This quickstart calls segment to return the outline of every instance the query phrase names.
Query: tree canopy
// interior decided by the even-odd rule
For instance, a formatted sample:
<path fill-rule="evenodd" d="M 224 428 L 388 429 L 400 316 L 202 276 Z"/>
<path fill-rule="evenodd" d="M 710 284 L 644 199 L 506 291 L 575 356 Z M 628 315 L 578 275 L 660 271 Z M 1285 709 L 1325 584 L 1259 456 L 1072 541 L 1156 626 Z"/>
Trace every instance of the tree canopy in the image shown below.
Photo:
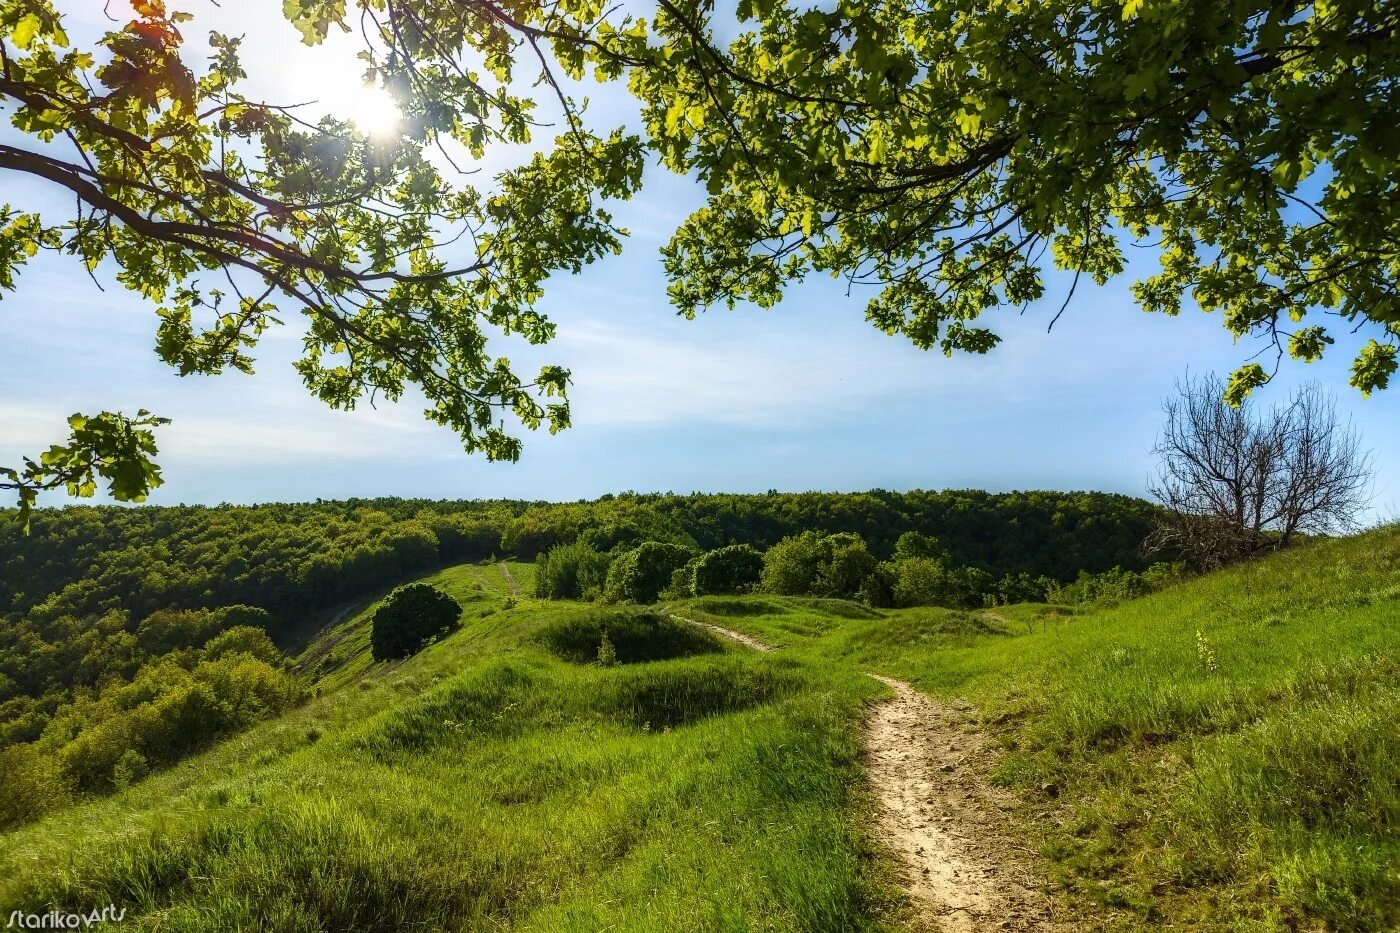
<path fill-rule="evenodd" d="M 982 315 L 1044 298 L 1051 266 L 1102 283 L 1125 272 L 1128 245 L 1157 255 L 1161 269 L 1132 286 L 1142 309 L 1176 315 L 1189 300 L 1221 315 L 1226 329 L 1264 341 L 1225 389 L 1237 404 L 1285 357 L 1320 359 L 1339 328 L 1366 332 L 1349 379 L 1364 394 L 1385 387 L 1398 364 L 1400 252 L 1396 8 L 1363 0 L 1293 3 L 1138 0 L 838 0 L 828 5 L 742 0 L 733 9 L 689 0 L 658 0 L 644 17 L 592 0 L 518 4 L 456 0 L 285 0 L 284 13 L 310 44 L 337 28 L 362 31 L 367 77 L 394 93 L 405 115 L 401 133 L 366 138 L 347 123 L 240 96 L 239 38 L 214 36 L 212 62 L 188 62 L 182 34 L 190 15 L 144 0 L 93 48 L 73 48 L 53 0 L 0 0 L 0 100 L 22 139 L 0 145 L 0 170 L 57 186 L 74 205 L 64 217 L 0 208 L 0 289 L 14 289 L 18 268 L 41 249 L 70 253 L 90 271 L 114 262 L 117 279 L 158 306 L 157 352 L 183 375 L 250 368 L 257 338 L 292 312 L 307 317 L 300 374 L 311 392 L 334 407 L 420 389 L 430 418 L 459 432 L 467 449 L 510 460 L 521 446 L 497 416 L 507 410 L 525 427 L 567 427 L 566 371 L 550 365 L 528 379 L 487 349 L 493 333 L 547 342 L 554 328 L 534 307 L 546 277 L 618 250 L 622 234 L 603 203 L 636 192 L 647 156 L 703 182 L 709 201 L 683 222 L 663 251 L 674 305 L 690 317 L 717 303 L 773 305 L 789 284 L 817 272 L 869 287 L 868 319 L 924 348 L 985 353 L 1001 339 Z M 158 414 L 75 416 L 70 440 L 0 476 L 26 506 L 45 488 L 88 494 L 103 477 L 117 498 L 138 499 L 161 479 L 152 461 Z M 542 104 L 560 111 L 562 132 L 540 152 L 478 188 L 440 172 L 427 147 L 455 147 L 472 158 L 538 134 Z M 575 90 L 586 77 L 625 84 L 642 109 L 641 133 L 591 126 Z"/>
<path fill-rule="evenodd" d="M 617 250 L 621 234 L 600 201 L 629 196 L 639 183 L 642 161 L 639 141 L 617 132 L 594 135 L 576 125 L 522 165 L 495 175 L 489 190 L 444 177 L 428 155 L 428 143 L 452 141 L 469 157 L 481 159 L 490 144 L 527 144 L 536 128 L 532 101 L 511 92 L 512 45 L 463 7 L 443 3 L 429 21 L 404 22 L 398 3 L 367 3 L 395 38 L 383 55 L 366 52 L 369 78 L 399 90 L 406 113 L 401 132 L 369 137 L 336 118 L 303 119 L 298 108 L 250 100 L 239 93 L 241 39 L 214 34 L 208 63 L 189 62 L 182 31 L 194 17 L 159 0 L 132 0 L 130 13 L 91 48 L 74 47 L 52 0 L 0 0 L 0 103 L 21 139 L 0 143 L 0 174 L 43 181 L 70 196 L 68 213 L 34 213 L 0 205 L 0 290 L 15 289 L 19 268 L 42 249 L 70 255 L 91 273 L 114 265 L 116 280 L 157 305 L 156 351 L 182 375 L 252 370 L 257 339 L 291 313 L 305 315 L 304 353 L 296 367 L 310 392 L 334 408 L 352 408 L 362 399 L 397 398 L 413 386 L 426 398 L 426 417 L 459 432 L 467 450 L 515 460 L 521 446 L 500 417 L 509 411 L 525 427 L 567 427 L 566 370 L 548 365 L 528 379 L 486 348 L 489 334 L 514 334 L 538 344 L 552 337 L 553 325 L 533 308 L 545 278 Z M 89 496 L 103 478 L 117 499 L 139 501 L 160 482 L 153 431 L 164 420 L 144 411 L 73 416 L 70 438 L 18 467 L 0 469 L 0 487 L 16 490 L 24 509 L 46 488 Z M 285 11 L 310 42 L 349 14 L 344 3 L 290 3 Z M 459 54 L 469 47 L 488 54 L 485 77 L 427 57 Z"/>

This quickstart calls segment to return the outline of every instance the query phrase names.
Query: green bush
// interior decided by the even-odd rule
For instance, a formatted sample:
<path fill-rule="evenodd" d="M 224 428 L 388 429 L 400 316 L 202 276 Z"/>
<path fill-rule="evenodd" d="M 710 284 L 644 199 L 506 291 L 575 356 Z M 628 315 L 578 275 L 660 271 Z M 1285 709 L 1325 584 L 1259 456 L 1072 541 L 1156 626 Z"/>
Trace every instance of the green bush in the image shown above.
<path fill-rule="evenodd" d="M 0 749 L 0 773 L 5 777 L 0 782 L 0 830 L 6 830 L 33 820 L 49 811 L 65 805 L 71 801 L 71 793 L 60 772 L 58 762 L 45 750 L 31 744 L 17 744 Z"/>
<path fill-rule="evenodd" d="M 371 640 L 372 655 L 376 661 L 406 657 L 418 652 L 431 640 L 448 633 L 458 627 L 462 611 L 457 602 L 447 594 L 427 584 L 418 583 L 400 587 L 394 590 L 375 613 L 372 621 Z"/>
<path fill-rule="evenodd" d="M 112 783 L 115 788 L 120 789 L 127 787 L 145 777 L 149 770 L 149 766 L 145 757 L 133 749 L 128 749 L 117 761 L 113 769 Z"/>
<path fill-rule="evenodd" d="M 759 583 L 763 570 L 763 557 L 752 547 L 746 544 L 739 544 L 711 550 L 694 561 L 689 595 L 699 596 L 748 592 Z"/>
<path fill-rule="evenodd" d="M 1089 603 L 1111 605 L 1152 593 L 1188 579 L 1190 573 L 1185 563 L 1155 563 L 1140 573 L 1117 567 L 1096 575 L 1082 570 L 1074 582 L 1063 586 L 1049 586 L 1047 594 L 1047 601 L 1066 604 L 1082 604 Z"/>
<path fill-rule="evenodd" d="M 898 577 L 895 565 L 887 561 L 878 565 L 862 581 L 856 596 L 860 601 L 873 608 L 892 608 L 895 604 L 895 587 Z"/>
<path fill-rule="evenodd" d="M 765 591 L 782 595 L 831 597 L 845 599 L 856 598 L 866 578 L 875 571 L 878 561 L 869 552 L 865 541 L 860 535 L 849 533 L 824 534 L 811 531 L 781 540 L 764 554 L 761 584 Z"/>
<path fill-rule="evenodd" d="M 951 605 L 954 593 L 954 586 L 947 569 L 939 559 L 925 557 L 915 557 L 898 561 L 895 566 L 895 580 L 893 591 L 895 604 L 901 607 Z"/>
<path fill-rule="evenodd" d="M 275 665 L 282 661 L 283 656 L 264 630 L 252 626 L 240 625 L 226 630 L 210 639 L 204 646 L 202 653 L 207 660 L 215 660 L 227 655 L 244 654 L 270 665 Z"/>
<path fill-rule="evenodd" d="M 616 558 L 609 570 L 604 593 L 607 600 L 613 602 L 654 603 L 671 581 L 674 571 L 681 568 L 696 555 L 694 549 L 682 545 L 650 541 Z"/>
<path fill-rule="evenodd" d="M 766 551 L 763 558 L 762 589 L 780 595 L 808 595 L 814 592 L 823 563 L 829 559 L 830 547 L 826 535 L 815 531 L 808 531 L 782 539 Z"/>
<path fill-rule="evenodd" d="M 1054 582 L 1044 577 L 1033 577 L 1028 573 L 1007 574 L 996 583 L 995 592 L 997 602 L 1005 605 L 1030 602 L 1045 602 L 1048 590 Z"/>
<path fill-rule="evenodd" d="M 537 559 L 535 569 L 535 595 L 547 599 L 576 599 L 587 598 L 602 591 L 612 559 L 609 554 L 600 552 L 587 542 L 580 540 L 572 543 L 558 546 L 544 553 Z"/>
<path fill-rule="evenodd" d="M 929 558 L 937 560 L 946 564 L 949 560 L 948 551 L 942 547 L 936 538 L 912 531 L 900 535 L 895 544 L 895 560 L 900 561 L 915 558 Z"/>
<path fill-rule="evenodd" d="M 868 551 L 864 540 L 857 535 L 849 534 L 830 535 L 827 540 L 828 555 L 820 567 L 816 584 L 816 595 L 847 599 L 855 597 L 865 579 L 876 570 L 877 561 Z"/>
<path fill-rule="evenodd" d="M 153 654 L 163 654 L 183 647 L 199 647 L 220 633 L 232 627 L 250 627 L 266 630 L 272 625 L 271 615 L 263 609 L 238 605 L 216 609 L 170 610 L 159 610 L 146 617 L 140 624 L 136 634 L 141 647 Z"/>
<path fill-rule="evenodd" d="M 935 558 L 912 558 L 898 561 L 895 565 L 894 602 L 900 607 L 937 606 L 952 608 L 970 608 L 983 606 L 991 594 L 994 600 L 995 584 L 990 574 L 977 567 L 949 568 Z"/>

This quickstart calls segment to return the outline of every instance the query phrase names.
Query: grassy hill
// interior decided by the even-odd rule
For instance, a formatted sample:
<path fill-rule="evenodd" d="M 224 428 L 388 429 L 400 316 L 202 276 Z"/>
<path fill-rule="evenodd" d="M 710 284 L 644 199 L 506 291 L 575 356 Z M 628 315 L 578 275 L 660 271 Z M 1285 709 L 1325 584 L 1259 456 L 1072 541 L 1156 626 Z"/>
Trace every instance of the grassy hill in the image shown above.
<path fill-rule="evenodd" d="M 523 601 L 508 610 L 509 587 L 497 567 L 470 565 L 431 578 L 465 603 L 463 631 L 404 662 L 370 666 L 365 647 L 368 609 L 307 649 L 326 678 L 320 695 L 302 708 L 112 797 L 75 808 L 0 838 L 0 904 L 8 910 L 85 910 L 112 902 L 130 907 L 129 924 L 158 930 L 422 930 L 461 929 L 584 930 L 873 928 L 884 894 L 872 879 L 861 835 L 857 729 L 861 700 L 877 690 L 855 674 L 826 684 L 823 673 L 791 660 L 734 651 L 710 636 L 683 639 L 687 656 L 607 668 L 561 660 L 542 641 L 592 611 Z M 516 583 L 528 582 L 528 569 L 511 566 Z"/>
<path fill-rule="evenodd" d="M 1021 819 L 1075 904 L 1130 928 L 1292 929 L 1389 930 L 1400 924 L 1400 529 L 1389 528 L 1351 539 L 1318 543 L 1218 573 L 1117 607 L 1082 612 L 1028 605 L 983 612 L 912 610 L 877 615 L 809 601 L 748 598 L 695 600 L 686 612 L 752 634 L 834 668 L 869 669 L 905 679 L 931 694 L 969 698 L 1007 748 L 997 778 L 1020 790 L 1029 807 Z"/>
<path fill-rule="evenodd" d="M 876 613 L 851 603 L 756 596 L 690 600 L 673 611 L 759 636 L 783 650 L 761 655 L 665 623 L 633 626 L 618 656 L 653 658 L 606 668 L 587 661 L 603 609 L 530 600 L 528 565 L 465 565 L 429 578 L 465 605 L 464 629 L 406 662 L 371 664 L 367 654 L 369 605 L 312 640 L 299 665 L 320 687 L 308 704 L 109 798 L 82 804 L 0 838 L 0 907 L 35 911 L 127 905 L 133 927 L 166 930 L 713 930 L 874 930 L 899 927 L 908 913 L 871 837 L 858 738 L 867 705 L 885 693 L 863 670 L 904 678 L 931 695 L 970 699 L 1004 748 L 994 775 L 1024 802 L 1006 818 L 1042 859 L 1077 929 L 1386 930 L 1400 922 L 1399 792 L 1400 530 L 1386 529 L 1353 539 L 1319 543 L 1115 607 L 1081 611 L 1030 605 L 976 613 L 918 609 Z"/>

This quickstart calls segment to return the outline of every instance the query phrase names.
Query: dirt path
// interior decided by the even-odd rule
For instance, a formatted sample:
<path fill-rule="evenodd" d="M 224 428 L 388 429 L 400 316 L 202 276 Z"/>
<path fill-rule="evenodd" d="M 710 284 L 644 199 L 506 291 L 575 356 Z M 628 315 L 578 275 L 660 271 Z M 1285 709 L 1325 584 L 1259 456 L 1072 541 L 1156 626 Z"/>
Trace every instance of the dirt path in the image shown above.
<path fill-rule="evenodd" d="M 902 681 L 871 674 L 894 691 L 896 697 L 877 706 L 865 735 L 871 782 L 880 806 L 877 837 L 899 857 L 905 868 L 905 886 L 916 908 L 916 928 L 953 933 L 979 933 L 983 931 L 1038 931 L 1055 929 L 1046 899 L 1040 894 L 1022 849 L 1004 837 L 1005 811 L 1011 806 L 1010 798 L 985 783 L 976 767 L 979 757 L 989 754 L 984 737 L 966 726 L 972 709 L 964 704 L 944 705 L 924 696 Z"/>
<path fill-rule="evenodd" d="M 509 568 L 507 562 L 501 561 L 498 566 L 506 582 L 512 596 L 520 596 L 520 590 Z"/>
<path fill-rule="evenodd" d="M 725 638 L 760 652 L 769 652 L 777 650 L 773 647 L 752 636 L 712 624 L 674 614 L 670 614 L 672 618 L 710 631 Z"/>
<path fill-rule="evenodd" d="M 966 704 L 945 705 L 928 698 L 904 682 L 869 673 L 894 691 L 895 697 L 876 706 L 864 736 L 872 788 L 879 805 L 877 838 L 900 858 L 904 871 L 904 886 L 915 906 L 914 929 L 948 933 L 982 933 L 986 931 L 1049 931 L 1058 929 L 1046 899 L 1039 893 L 1023 849 L 1005 837 L 1005 811 L 1012 806 L 1011 797 L 989 786 L 976 766 L 989 753 L 984 736 L 970 727 L 972 708 Z M 696 625 L 758 651 L 773 651 L 773 647 L 745 633 L 676 615 L 679 620 Z"/>

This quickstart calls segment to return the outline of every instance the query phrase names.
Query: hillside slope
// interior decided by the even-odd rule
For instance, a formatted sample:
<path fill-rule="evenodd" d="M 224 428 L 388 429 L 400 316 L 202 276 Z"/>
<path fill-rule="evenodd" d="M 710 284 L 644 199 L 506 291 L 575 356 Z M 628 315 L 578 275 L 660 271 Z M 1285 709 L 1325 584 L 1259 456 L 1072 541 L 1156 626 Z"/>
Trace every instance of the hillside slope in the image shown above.
<path fill-rule="evenodd" d="M 1214 574 L 1116 607 L 1077 611 L 1054 607 L 1016 606 L 981 612 L 910 610 L 878 614 L 807 600 L 709 598 L 687 603 L 686 613 L 758 636 L 795 656 L 837 668 L 869 669 L 906 680 L 934 695 L 968 698 L 1006 747 L 996 777 L 1019 792 L 1028 805 L 1020 817 L 1027 841 L 1045 855 L 1087 928 L 1265 930 L 1393 930 L 1400 924 L 1400 527 L 1313 545 Z"/>
<path fill-rule="evenodd" d="M 0 838 L 0 908 L 38 913 L 124 906 L 132 929 L 301 931 L 442 930 L 877 929 L 888 899 L 872 877 L 863 839 L 857 755 L 861 700 L 878 689 L 856 675 L 827 682 L 799 663 L 730 650 L 717 638 L 674 624 L 649 641 L 619 643 L 619 658 L 636 649 L 659 659 L 604 668 L 568 650 L 599 621 L 593 609 L 522 603 L 513 609 L 490 577 L 510 588 L 499 568 L 472 564 L 431 578 L 464 603 L 464 629 L 403 663 L 370 665 L 363 649 L 367 612 L 347 621 L 308 650 L 327 679 L 309 704 L 109 798 L 67 810 Z"/>
<path fill-rule="evenodd" d="M 975 703 L 980 729 L 1001 744 L 989 773 L 1020 801 L 1004 818 L 1054 882 L 1051 893 L 1080 930 L 1390 930 L 1400 921 L 1400 736 L 1400 528 L 1315 544 L 1114 607 L 1080 610 L 1030 605 L 967 613 L 932 609 L 877 612 L 840 601 L 755 596 L 688 600 L 674 612 L 760 637 L 780 650 L 760 654 L 657 617 L 511 596 L 511 583 L 529 593 L 529 565 L 464 565 L 427 578 L 464 604 L 464 629 L 405 662 L 374 665 L 366 654 L 369 606 L 313 640 L 300 665 L 320 694 L 298 709 L 114 796 L 72 808 L 0 838 L 0 908 L 38 911 L 125 905 L 137 930 L 874 930 L 900 927 L 913 918 L 869 832 L 871 805 L 858 740 L 871 703 L 887 693 L 863 671 L 902 678 L 931 695 Z M 604 627 L 616 638 L 620 665 L 594 664 Z"/>

